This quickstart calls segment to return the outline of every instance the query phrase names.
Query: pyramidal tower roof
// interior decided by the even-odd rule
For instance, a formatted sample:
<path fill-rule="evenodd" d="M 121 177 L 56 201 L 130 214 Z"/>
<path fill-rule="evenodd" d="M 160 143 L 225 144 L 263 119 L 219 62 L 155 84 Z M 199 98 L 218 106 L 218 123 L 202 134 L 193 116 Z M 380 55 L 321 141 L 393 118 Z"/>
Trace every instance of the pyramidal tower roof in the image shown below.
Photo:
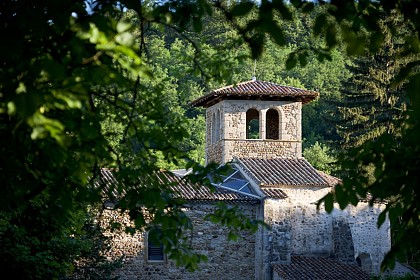
<path fill-rule="evenodd" d="M 316 99 L 319 95 L 319 93 L 314 91 L 296 88 L 289 86 L 285 86 L 269 82 L 253 79 L 251 80 L 228 86 L 214 90 L 191 102 L 190 105 L 195 107 L 202 106 L 207 108 L 225 99 L 235 99 L 258 100 L 276 100 L 295 101 L 299 101 L 304 104 Z"/>

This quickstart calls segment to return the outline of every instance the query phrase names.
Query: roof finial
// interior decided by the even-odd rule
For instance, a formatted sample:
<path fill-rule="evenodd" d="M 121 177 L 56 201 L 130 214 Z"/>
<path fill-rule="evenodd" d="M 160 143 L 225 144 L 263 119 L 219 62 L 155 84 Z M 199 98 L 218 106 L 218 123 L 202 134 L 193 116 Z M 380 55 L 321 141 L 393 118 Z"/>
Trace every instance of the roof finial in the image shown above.
<path fill-rule="evenodd" d="M 252 80 L 255 81 L 256 81 L 256 60 L 255 58 L 254 63 L 253 73 Z"/>

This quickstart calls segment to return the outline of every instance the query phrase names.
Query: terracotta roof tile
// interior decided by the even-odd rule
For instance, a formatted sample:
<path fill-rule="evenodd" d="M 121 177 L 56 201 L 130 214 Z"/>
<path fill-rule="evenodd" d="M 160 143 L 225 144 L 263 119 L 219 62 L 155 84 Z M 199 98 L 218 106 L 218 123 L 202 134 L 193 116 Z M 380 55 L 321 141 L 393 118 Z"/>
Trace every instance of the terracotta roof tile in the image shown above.
<path fill-rule="evenodd" d="M 328 183 L 330 187 L 334 187 L 338 184 L 341 184 L 342 182 L 342 180 L 334 176 L 330 175 L 318 170 L 318 172 L 324 180 Z"/>
<path fill-rule="evenodd" d="M 158 171 L 155 175 L 158 181 L 162 183 L 162 185 L 169 185 L 173 192 L 180 197 L 188 201 L 200 202 L 219 201 L 223 201 L 231 203 L 248 204 L 254 204 L 259 203 L 258 199 L 224 189 L 217 188 L 213 193 L 208 187 L 190 183 L 180 176 L 178 176 L 169 171 Z M 105 185 L 117 184 L 117 180 L 113 173 L 114 171 L 110 169 L 101 169 L 101 177 Z"/>
<path fill-rule="evenodd" d="M 274 188 L 270 187 L 269 188 L 261 187 L 261 191 L 267 196 L 271 198 L 275 198 L 282 199 L 287 198 L 287 194 L 282 191 L 282 190 L 278 188 Z"/>
<path fill-rule="evenodd" d="M 320 175 L 318 171 L 303 158 L 275 158 L 271 159 L 251 158 L 237 158 L 236 163 L 258 183 L 259 183 L 261 187 L 271 187 L 294 186 L 305 186 L 328 187 L 329 183 Z"/>
<path fill-rule="evenodd" d="M 259 200 L 236 192 L 220 188 L 216 188 L 215 192 L 211 192 L 209 188 L 205 186 L 198 185 L 194 185 L 184 179 L 169 172 L 165 172 L 163 173 L 170 182 L 175 183 L 171 188 L 178 193 L 183 199 L 190 200 L 218 200 L 244 202 L 255 203 L 259 203 Z"/>
<path fill-rule="evenodd" d="M 273 267 L 274 272 L 277 273 L 280 278 L 286 280 L 338 280 L 336 279 L 345 280 L 368 280 L 372 278 L 369 275 L 356 265 L 343 264 L 331 258 L 314 256 L 291 256 L 291 264 L 274 264 Z"/>
<path fill-rule="evenodd" d="M 279 85 L 274 83 L 257 80 L 252 80 L 224 87 L 214 90 L 190 103 L 191 106 L 201 106 L 208 107 L 223 99 L 250 99 L 273 100 L 285 100 L 300 101 L 305 104 L 313 100 L 318 97 L 319 93 L 313 91 L 296 88 L 295 87 Z"/>

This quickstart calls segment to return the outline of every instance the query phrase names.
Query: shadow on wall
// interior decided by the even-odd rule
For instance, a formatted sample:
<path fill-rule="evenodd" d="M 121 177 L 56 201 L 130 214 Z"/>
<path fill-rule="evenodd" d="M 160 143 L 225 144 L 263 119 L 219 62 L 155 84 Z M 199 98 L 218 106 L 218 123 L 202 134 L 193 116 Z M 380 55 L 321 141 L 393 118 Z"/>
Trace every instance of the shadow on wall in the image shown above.
<path fill-rule="evenodd" d="M 333 231 L 334 253 L 335 257 L 342 263 L 350 264 L 354 265 L 356 262 L 354 258 L 354 248 L 353 239 L 350 227 L 347 221 L 343 219 L 333 219 Z M 370 273 L 371 271 L 367 272 Z"/>
<path fill-rule="evenodd" d="M 372 260 L 369 253 L 360 253 L 356 258 L 357 265 L 362 268 L 365 272 L 370 273 L 368 274 L 372 273 Z"/>

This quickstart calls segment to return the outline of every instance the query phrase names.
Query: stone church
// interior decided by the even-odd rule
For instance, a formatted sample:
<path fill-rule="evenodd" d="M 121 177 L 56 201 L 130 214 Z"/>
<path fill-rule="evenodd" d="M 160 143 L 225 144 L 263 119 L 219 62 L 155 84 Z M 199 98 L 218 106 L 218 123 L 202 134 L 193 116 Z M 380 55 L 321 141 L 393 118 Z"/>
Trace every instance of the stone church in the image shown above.
<path fill-rule="evenodd" d="M 322 210 L 317 211 L 316 202 L 333 188 L 340 180 L 315 169 L 302 155 L 301 107 L 319 97 L 317 92 L 290 87 L 254 79 L 214 90 L 192 102 L 192 106 L 206 107 L 206 162 L 231 163 L 232 171 L 219 182 L 214 182 L 217 191 L 212 192 L 206 187 L 197 188 L 183 182 L 182 178 L 189 170 L 174 170 L 165 174 L 170 181 L 177 183 L 175 187 L 181 196 L 188 202 L 184 209 L 194 225 L 191 241 L 197 252 L 207 255 L 209 261 L 199 265 L 199 270 L 194 272 L 187 271 L 166 258 L 161 249 L 148 241 L 146 233 L 131 235 L 113 235 L 113 247 L 108 253 L 110 257 L 124 257 L 124 266 L 115 273 L 122 279 L 254 279 L 258 280 L 285 279 L 370 279 L 371 275 L 379 275 L 381 262 L 391 246 L 389 222 L 377 229 L 377 217 L 385 205 L 379 204 L 369 207 L 368 203 L 361 202 L 356 206 L 349 206 L 344 210 L 335 209 L 329 214 Z M 227 241 L 227 230 L 204 219 L 205 214 L 211 213 L 218 201 L 236 205 L 249 217 L 264 220 L 271 228 L 262 228 L 255 234 L 244 232 L 238 241 Z M 104 177 L 112 179 L 112 174 L 104 170 Z M 111 209 L 107 215 L 117 215 Z"/>

